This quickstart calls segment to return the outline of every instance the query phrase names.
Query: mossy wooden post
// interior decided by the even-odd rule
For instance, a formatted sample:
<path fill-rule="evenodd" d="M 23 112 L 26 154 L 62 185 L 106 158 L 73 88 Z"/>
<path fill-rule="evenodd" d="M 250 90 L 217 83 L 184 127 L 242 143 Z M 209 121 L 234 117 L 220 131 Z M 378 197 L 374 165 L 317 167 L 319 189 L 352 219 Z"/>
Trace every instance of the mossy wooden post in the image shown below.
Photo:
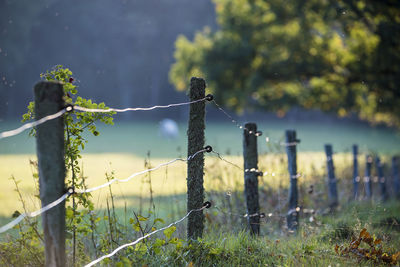
<path fill-rule="evenodd" d="M 353 145 L 353 199 L 356 200 L 357 200 L 359 195 L 358 196 L 359 184 L 360 180 L 358 166 L 358 147 L 357 145 Z"/>
<path fill-rule="evenodd" d="M 259 174 L 258 167 L 257 136 L 256 137 L 257 130 L 257 125 L 254 123 L 246 123 L 245 126 L 243 138 L 243 146 L 244 168 L 244 186 L 245 196 L 247 208 L 247 217 L 250 233 L 254 235 L 259 235 L 260 227 L 259 204 L 258 185 L 258 178 Z"/>
<path fill-rule="evenodd" d="M 393 156 L 392 159 L 392 174 L 394 186 L 394 196 L 398 199 L 400 200 L 400 183 L 399 164 L 399 157 L 395 156 Z"/>
<path fill-rule="evenodd" d="M 297 209 L 298 205 L 298 194 L 297 181 L 298 177 L 297 172 L 297 162 L 296 147 L 299 142 L 296 137 L 296 130 L 286 130 L 286 149 L 288 160 L 288 167 L 290 180 L 289 199 L 288 208 L 289 210 L 287 216 L 287 223 L 288 229 L 295 231 L 297 230 L 299 221 L 298 218 L 298 213 Z"/>
<path fill-rule="evenodd" d="M 367 199 L 371 199 L 372 197 L 372 179 L 371 175 L 372 163 L 373 159 L 372 156 L 368 155 L 366 157 L 366 164 L 364 180 L 365 190 L 365 194 Z"/>
<path fill-rule="evenodd" d="M 36 142 L 39 173 L 40 199 L 43 207 L 44 206 L 60 198 L 66 191 L 64 182 L 65 178 L 64 143 L 64 125 L 63 116 L 44 123 L 36 127 Z M 65 251 L 65 202 L 64 202 L 43 213 L 42 216 L 42 222 L 44 231 L 45 251 L 45 266 L 60 267 L 64 267 L 66 262 Z M 41 118 L 58 112 L 64 107 L 63 96 L 63 88 L 62 84 L 54 82 L 40 82 L 34 87 L 35 101 L 35 116 L 37 120 Z"/>
<path fill-rule="evenodd" d="M 384 176 L 384 164 L 381 162 L 380 157 L 376 157 L 375 161 L 377 169 L 378 179 L 380 189 L 381 193 L 381 200 L 385 202 L 386 201 L 388 200 L 388 194 L 386 186 L 386 179 Z"/>
<path fill-rule="evenodd" d="M 187 210 L 199 209 L 203 206 L 204 198 L 203 173 L 204 163 L 204 156 L 202 152 L 194 158 L 188 161 L 187 172 Z M 188 128 L 188 157 L 201 150 L 204 148 L 205 138 L 204 132 L 205 128 L 205 101 L 201 101 L 190 105 L 190 110 Z M 192 212 L 188 218 L 188 230 L 187 234 L 188 240 L 196 239 L 202 236 L 204 225 L 204 216 L 202 211 L 200 212 Z M 190 101 L 193 101 L 205 98 L 205 90 L 206 84 L 204 79 L 200 78 L 192 77 L 190 83 Z"/>
<path fill-rule="evenodd" d="M 326 143 L 325 147 L 325 151 L 327 159 L 327 163 L 328 181 L 327 180 L 328 185 L 328 189 L 329 205 L 331 209 L 335 209 L 338 204 L 337 185 L 334 170 L 333 156 L 332 145 Z"/>

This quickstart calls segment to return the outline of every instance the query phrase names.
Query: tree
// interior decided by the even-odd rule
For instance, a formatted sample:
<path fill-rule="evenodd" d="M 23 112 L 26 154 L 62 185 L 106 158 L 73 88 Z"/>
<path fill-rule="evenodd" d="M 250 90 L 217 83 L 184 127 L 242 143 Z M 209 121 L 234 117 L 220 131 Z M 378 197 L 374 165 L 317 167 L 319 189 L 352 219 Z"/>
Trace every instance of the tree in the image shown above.
<path fill-rule="evenodd" d="M 356 114 L 362 119 L 375 123 L 383 123 L 400 127 L 400 2 L 393 0 L 384 1 L 350 0 L 335 1 L 331 0 L 288 1 L 278 0 L 214 0 L 215 4 L 219 29 L 213 32 L 206 28 L 196 34 L 194 40 L 190 41 L 182 35 L 176 40 L 175 62 L 170 71 L 170 80 L 178 90 L 184 90 L 187 78 L 191 76 L 201 76 L 205 77 L 217 100 L 222 103 L 239 111 L 253 107 L 283 113 L 294 106 L 332 111 L 341 116 Z"/>

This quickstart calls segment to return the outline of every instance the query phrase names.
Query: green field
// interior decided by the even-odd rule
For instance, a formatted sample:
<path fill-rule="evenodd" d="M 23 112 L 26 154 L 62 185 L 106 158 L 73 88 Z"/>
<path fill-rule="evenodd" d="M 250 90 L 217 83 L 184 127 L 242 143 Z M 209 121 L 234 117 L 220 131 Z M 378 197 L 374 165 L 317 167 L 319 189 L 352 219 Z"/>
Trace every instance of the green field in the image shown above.
<path fill-rule="evenodd" d="M 259 168 L 266 173 L 259 181 L 261 211 L 270 215 L 261 225 L 262 240 L 249 239 L 247 233 L 235 234 L 246 228 L 246 222 L 243 216 L 247 212 L 243 203 L 243 171 L 213 154 L 206 154 L 205 177 L 206 200 L 212 201 L 213 207 L 207 213 L 205 240 L 221 251 L 230 255 L 237 250 L 238 258 L 233 257 L 229 264 L 244 264 L 249 260 L 243 256 L 249 252 L 243 246 L 250 247 L 258 252 L 258 256 L 279 255 L 263 263 L 294 266 L 311 264 L 315 266 L 336 262 L 346 265 L 356 261 L 338 257 L 333 250 L 335 242 L 343 243 L 349 240 L 340 236 L 343 225 L 355 234 L 365 227 L 381 237 L 392 235 L 384 241 L 393 252 L 400 237 L 397 230 L 378 226 L 386 218 L 400 218 L 398 201 L 383 205 L 379 202 L 378 183 L 374 184 L 374 205 L 349 204 L 352 187 L 352 156 L 349 152 L 353 143 L 358 143 L 361 151 L 359 156 L 360 174 L 364 173 L 365 153 L 372 152 L 382 154 L 384 163 L 389 163 L 390 157 L 400 151 L 400 138 L 397 132 L 387 129 L 368 128 L 364 125 L 295 123 L 287 124 L 277 122 L 258 126 L 264 133 L 259 144 Z M 93 187 L 106 182 L 106 173 L 114 172 L 114 178 L 125 178 L 144 169 L 146 160 L 154 167 L 173 158 L 186 156 L 185 125 L 180 123 L 180 138 L 176 140 L 164 140 L 159 136 L 157 122 L 138 122 L 130 123 L 117 121 L 115 126 L 99 126 L 101 134 L 97 137 L 90 137 L 81 162 L 88 187 Z M 153 218 L 163 218 L 167 224 L 185 215 L 186 205 L 186 163 L 176 162 L 167 167 L 163 167 L 149 174 L 138 176 L 125 183 L 114 183 L 111 187 L 113 193 L 116 216 L 123 226 L 134 212 L 145 215 L 151 210 Z M 36 161 L 34 153 L 34 138 L 28 138 L 26 133 L 0 141 L 0 185 L 2 189 L 0 193 L 0 225 L 9 222 L 14 211 L 24 211 L 11 176 L 16 178 L 28 212 L 40 208 L 36 197 L 37 187 L 29 161 Z M 295 128 L 301 141 L 298 157 L 298 170 L 302 175 L 299 181 L 299 205 L 306 210 L 315 209 L 315 221 L 310 222 L 310 215 L 305 213 L 301 216 L 302 230 L 301 235 L 294 238 L 284 229 L 284 218 L 287 211 L 287 188 L 289 181 L 284 147 L 279 145 L 286 128 Z M 206 141 L 228 161 L 239 166 L 243 165 L 241 154 L 241 131 L 230 123 L 207 123 Z M 328 142 L 333 144 L 335 152 L 334 158 L 340 201 L 339 213 L 334 217 L 324 215 L 328 206 L 325 164 L 326 158 L 323 152 L 323 145 Z M 93 193 L 96 213 L 107 217 L 107 202 L 111 202 L 109 188 L 104 188 Z M 185 230 L 183 224 L 178 226 L 177 236 L 183 239 Z M 6 239 L 17 233 L 13 230 L 0 236 Z M 2 130 L 10 129 L 18 124 L 2 124 Z M 154 262 L 137 262 L 141 264 L 157 265 L 160 259 Z M 100 228 L 107 233 L 107 224 L 101 224 Z M 321 253 L 328 254 L 328 258 L 320 257 Z M 266 135 L 270 137 L 271 142 L 265 142 Z M 390 164 L 386 164 L 385 171 L 389 171 Z M 94 253 L 89 252 L 90 258 L 95 258 Z M 315 191 L 309 193 L 311 185 Z M 263 243 L 269 244 L 262 250 Z M 337 231 L 340 239 L 335 239 Z M 146 158 L 150 150 L 150 159 Z M 273 244 L 280 239 L 280 244 Z"/>
<path fill-rule="evenodd" d="M 361 123 L 318 121 L 319 122 L 308 121 L 291 122 L 283 120 L 270 120 L 258 124 L 258 129 L 264 132 L 259 144 L 259 153 L 267 153 L 279 149 L 284 150 L 284 148 L 275 145 L 284 139 L 284 133 L 286 129 L 295 129 L 301 142 L 297 149 L 301 152 L 312 151 L 323 151 L 323 144 L 332 143 L 335 152 L 346 152 L 351 151 L 351 146 L 355 143 L 359 145 L 361 154 L 371 150 L 379 153 L 391 154 L 400 152 L 400 133 L 392 129 L 382 128 L 373 128 Z M 130 122 L 116 120 L 115 125 L 111 126 L 98 125 L 101 134 L 97 137 L 88 136 L 89 142 L 85 150 L 86 153 L 126 153 L 144 157 L 150 150 L 153 157 L 174 157 L 186 154 L 186 136 L 187 122 L 179 122 L 180 137 L 175 140 L 166 140 L 160 137 L 158 121 L 134 121 Z M 242 131 L 229 121 L 224 120 L 220 122 L 211 121 L 206 124 L 206 143 L 212 146 L 217 151 L 222 153 L 229 152 L 233 155 L 242 155 Z M 34 139 L 28 137 L 27 131 L 22 134 L 0 141 L 0 154 L 35 154 Z M 0 132 L 15 128 L 22 124 L 15 122 L 1 122 Z M 265 142 L 267 136 L 271 142 Z"/>

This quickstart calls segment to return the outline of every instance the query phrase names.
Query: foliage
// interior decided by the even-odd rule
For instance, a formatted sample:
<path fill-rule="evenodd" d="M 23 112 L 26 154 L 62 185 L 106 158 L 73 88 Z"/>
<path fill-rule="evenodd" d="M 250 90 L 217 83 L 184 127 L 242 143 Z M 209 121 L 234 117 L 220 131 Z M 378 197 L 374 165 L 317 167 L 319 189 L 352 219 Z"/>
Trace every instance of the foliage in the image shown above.
<path fill-rule="evenodd" d="M 400 251 L 396 252 L 392 254 L 388 252 L 384 252 L 382 246 L 382 241 L 383 240 L 371 235 L 364 227 L 360 233 L 358 238 L 353 238 L 348 246 L 340 246 L 336 244 L 335 248 L 335 252 L 339 255 L 351 256 L 352 255 L 356 257 L 360 258 L 360 260 L 369 260 L 375 262 L 383 262 L 387 264 L 394 265 L 400 260 Z M 361 246 L 364 242 L 367 246 L 366 248 Z"/>
<path fill-rule="evenodd" d="M 356 113 L 361 118 L 375 123 L 383 122 L 389 125 L 400 126 L 400 12 L 400 4 L 395 1 L 377 1 L 355 0 L 327 1 L 239 0 L 215 0 L 219 28 L 215 31 L 205 30 L 196 34 L 192 42 L 180 35 L 176 41 L 175 62 L 170 71 L 170 80 L 178 90 L 185 90 L 187 77 L 194 76 L 205 77 L 218 102 L 222 103 L 239 111 L 255 107 L 274 111 L 283 116 L 292 106 L 300 106 L 307 109 L 316 108 L 326 111 L 333 111 L 342 116 Z"/>

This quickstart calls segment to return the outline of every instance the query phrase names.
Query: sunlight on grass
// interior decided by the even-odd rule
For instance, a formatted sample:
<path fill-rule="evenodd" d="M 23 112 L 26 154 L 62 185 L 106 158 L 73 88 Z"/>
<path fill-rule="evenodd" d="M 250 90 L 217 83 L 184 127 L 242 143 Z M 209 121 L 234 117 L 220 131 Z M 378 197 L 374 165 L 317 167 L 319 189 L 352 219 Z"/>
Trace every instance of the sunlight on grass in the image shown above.
<path fill-rule="evenodd" d="M 153 197 L 186 194 L 186 163 L 179 161 L 149 173 L 137 176 L 124 183 L 116 182 L 112 184 L 113 195 L 117 196 L 115 205 L 120 207 L 138 204 L 136 197 L 150 198 L 150 179 Z M 3 189 L 0 194 L 0 200 L 3 205 L 0 215 L 9 217 L 15 210 L 21 211 L 22 207 L 13 181 L 9 179 L 13 175 L 18 182 L 19 187 L 29 211 L 39 208 L 39 202 L 35 197 L 36 191 L 35 182 L 29 162 L 37 160 L 35 155 L 0 155 L 0 161 L 3 163 L 0 168 L 0 185 Z M 145 164 L 145 159 L 129 154 L 116 154 L 107 153 L 103 154 L 84 154 L 81 164 L 88 188 L 97 186 L 106 182 L 106 173 L 110 174 L 114 171 L 114 178 L 124 179 L 135 173 L 146 169 Z M 224 161 L 212 154 L 207 154 L 205 169 L 205 191 L 215 190 L 228 193 L 234 190 L 243 191 L 243 158 L 238 156 L 223 156 Z M 259 179 L 260 188 L 276 191 L 280 188 L 287 188 L 289 182 L 287 168 L 287 159 L 285 154 L 260 155 L 259 162 L 259 169 L 264 172 L 264 176 Z M 298 155 L 298 172 L 302 175 L 299 180 L 299 184 L 316 184 L 316 179 L 319 179 L 321 195 L 325 189 L 325 180 L 317 177 L 325 177 L 325 155 L 321 152 L 305 152 Z M 342 181 L 351 164 L 351 155 L 342 153 L 334 156 L 337 178 Z M 104 208 L 105 200 L 110 193 L 107 187 L 92 193 L 97 208 Z M 150 160 L 151 168 L 166 162 L 171 158 L 155 158 Z M 364 158 L 360 156 L 360 173 L 363 173 L 363 166 Z M 351 183 L 350 178 L 346 177 L 343 183 Z"/>

